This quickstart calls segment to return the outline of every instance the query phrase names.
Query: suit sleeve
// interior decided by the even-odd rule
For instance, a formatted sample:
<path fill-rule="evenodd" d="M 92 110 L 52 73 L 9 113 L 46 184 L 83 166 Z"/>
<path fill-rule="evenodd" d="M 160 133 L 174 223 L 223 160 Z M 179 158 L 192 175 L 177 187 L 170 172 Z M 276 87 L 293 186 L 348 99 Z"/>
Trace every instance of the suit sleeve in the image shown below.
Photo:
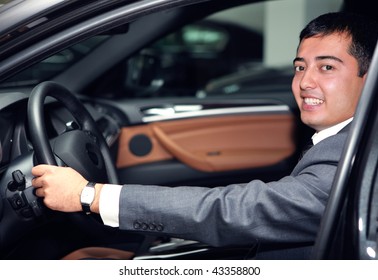
<path fill-rule="evenodd" d="M 329 194 L 345 140 L 346 134 L 342 133 L 323 140 L 308 151 L 294 169 L 291 175 L 274 182 L 265 183 L 259 180 L 253 180 L 246 184 L 238 184 L 215 188 L 193 187 L 166 187 L 160 186 L 126 185 L 121 189 L 119 220 L 121 229 L 154 233 L 203 242 L 213 246 L 238 245 L 254 244 L 258 242 L 309 242 L 314 241 L 323 211 Z"/>

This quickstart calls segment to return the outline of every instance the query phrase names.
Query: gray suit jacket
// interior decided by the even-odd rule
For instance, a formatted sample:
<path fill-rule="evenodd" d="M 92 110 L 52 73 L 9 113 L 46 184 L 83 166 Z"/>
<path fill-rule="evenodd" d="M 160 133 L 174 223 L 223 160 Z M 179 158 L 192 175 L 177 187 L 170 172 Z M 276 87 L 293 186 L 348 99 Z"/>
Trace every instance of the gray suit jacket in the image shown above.
<path fill-rule="evenodd" d="M 172 187 L 132 185 L 126 185 L 122 188 L 120 200 L 120 228 L 125 230 L 140 231 L 163 234 L 191 240 L 197 240 L 214 246 L 255 244 L 257 242 L 309 242 L 314 241 L 330 190 L 347 135 L 345 128 L 341 132 L 322 141 L 311 148 L 297 164 L 291 174 L 277 181 L 266 183 L 259 180 L 254 180 L 246 184 L 238 184 L 215 188 L 193 187 Z"/>

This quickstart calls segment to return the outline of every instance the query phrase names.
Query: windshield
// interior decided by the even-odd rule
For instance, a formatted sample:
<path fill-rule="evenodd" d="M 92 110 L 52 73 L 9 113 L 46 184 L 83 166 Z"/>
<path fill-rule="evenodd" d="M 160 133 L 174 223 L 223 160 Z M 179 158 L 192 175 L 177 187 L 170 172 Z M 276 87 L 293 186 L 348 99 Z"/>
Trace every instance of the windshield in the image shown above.
<path fill-rule="evenodd" d="M 0 84 L 1 87 L 33 86 L 43 81 L 51 79 L 71 66 L 87 55 L 110 36 L 104 35 L 98 35 L 70 47 L 26 69 L 4 82 Z"/>
<path fill-rule="evenodd" d="M 7 4 L 11 2 L 19 2 L 19 0 L 0 0 L 0 8 L 5 4 Z"/>

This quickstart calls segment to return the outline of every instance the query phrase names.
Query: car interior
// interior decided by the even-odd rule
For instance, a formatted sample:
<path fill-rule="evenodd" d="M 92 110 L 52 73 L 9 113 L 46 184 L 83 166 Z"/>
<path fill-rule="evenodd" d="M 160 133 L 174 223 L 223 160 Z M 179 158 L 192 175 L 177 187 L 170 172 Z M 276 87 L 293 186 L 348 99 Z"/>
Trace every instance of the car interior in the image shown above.
<path fill-rule="evenodd" d="M 76 4 L 64 10 L 68 16 L 52 12 L 46 16 L 48 24 L 35 27 L 34 34 L 20 32 L 13 47 L 4 40 L 3 52 L 0 56 L 0 189 L 0 259 L 60 259 L 76 249 L 93 246 L 120 249 L 131 252 L 134 259 L 238 259 L 253 258 L 259 246 L 215 248 L 196 241 L 126 232 L 103 225 L 99 216 L 80 213 L 61 213 L 47 209 L 33 193 L 30 168 L 38 162 L 73 167 L 89 180 L 119 184 L 148 184 L 170 186 L 204 186 L 209 188 L 254 180 L 275 181 L 289 174 L 297 162 L 301 151 L 313 131 L 302 124 L 291 89 L 292 61 L 298 41 L 298 32 L 308 19 L 326 11 L 351 10 L 371 15 L 373 10 L 349 0 L 322 1 L 315 9 L 309 0 L 304 8 L 306 17 L 293 28 L 288 22 L 290 45 L 277 47 L 277 42 L 285 41 L 275 33 L 267 35 L 270 28 L 275 28 L 294 15 L 293 8 L 298 4 L 287 1 L 193 1 L 197 4 L 184 5 L 178 1 L 169 6 L 156 4 L 156 2 L 112 5 L 100 12 L 94 6 L 80 14 L 85 5 Z M 305 246 L 310 244 L 268 244 L 269 250 Z M 260 25 L 270 19 L 274 27 Z"/>

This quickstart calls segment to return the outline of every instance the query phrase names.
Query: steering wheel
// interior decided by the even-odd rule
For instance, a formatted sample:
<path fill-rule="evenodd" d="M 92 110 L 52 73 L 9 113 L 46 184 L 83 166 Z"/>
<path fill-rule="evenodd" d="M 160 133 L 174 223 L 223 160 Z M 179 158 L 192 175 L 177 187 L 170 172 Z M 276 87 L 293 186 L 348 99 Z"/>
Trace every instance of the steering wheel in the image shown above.
<path fill-rule="evenodd" d="M 32 91 L 28 103 L 27 111 L 30 139 L 34 148 L 34 153 L 37 164 L 64 165 L 69 166 L 76 170 L 88 180 L 101 183 L 107 183 L 118 184 L 118 179 L 114 162 L 112 159 L 109 148 L 102 134 L 99 130 L 93 118 L 78 98 L 73 95 L 69 90 L 61 85 L 50 81 L 38 84 Z M 144 237 L 139 235 L 121 231 L 116 228 L 105 226 L 101 221 L 100 215 L 95 214 L 89 215 L 92 219 L 82 212 L 76 213 L 69 213 L 69 217 L 85 232 L 97 242 L 109 243 L 110 241 L 114 244 L 127 241 L 132 244 L 141 244 Z M 44 117 L 44 102 L 47 97 L 53 97 L 66 107 L 75 119 L 78 127 L 67 126 L 66 131 L 57 136 L 53 140 L 49 140 Z"/>
<path fill-rule="evenodd" d="M 109 183 L 118 184 L 118 179 L 115 166 L 111 157 L 109 148 L 102 134 L 97 127 L 94 120 L 88 111 L 80 101 L 66 88 L 54 82 L 48 81 L 39 84 L 33 89 L 29 98 L 27 110 L 30 139 L 34 148 L 34 155 L 37 164 L 44 164 L 55 165 L 68 166 L 76 170 L 85 178 L 90 181 L 101 183 Z M 66 108 L 76 120 L 77 125 L 68 125 L 65 131 L 50 141 L 47 134 L 44 116 L 44 102 L 47 97 L 53 97 L 66 107 Z M 82 212 L 77 213 L 70 213 L 69 216 L 82 230 L 92 234 L 100 236 L 104 233 L 104 237 L 109 230 L 101 221 L 100 215 L 94 214 L 89 218 Z"/>
<path fill-rule="evenodd" d="M 103 183 L 109 183 L 118 184 L 118 180 L 115 167 L 107 144 L 102 134 L 97 127 L 93 118 L 81 102 L 66 88 L 61 85 L 50 81 L 38 84 L 32 91 L 28 103 L 28 122 L 31 141 L 34 148 L 35 157 L 38 164 L 58 165 L 57 158 L 60 164 L 69 166 L 77 171 L 88 180 Z M 44 102 L 47 96 L 54 98 L 64 105 L 77 121 L 78 129 L 73 126 L 67 126 L 66 131 L 58 136 L 50 143 L 46 130 L 44 115 Z"/>

